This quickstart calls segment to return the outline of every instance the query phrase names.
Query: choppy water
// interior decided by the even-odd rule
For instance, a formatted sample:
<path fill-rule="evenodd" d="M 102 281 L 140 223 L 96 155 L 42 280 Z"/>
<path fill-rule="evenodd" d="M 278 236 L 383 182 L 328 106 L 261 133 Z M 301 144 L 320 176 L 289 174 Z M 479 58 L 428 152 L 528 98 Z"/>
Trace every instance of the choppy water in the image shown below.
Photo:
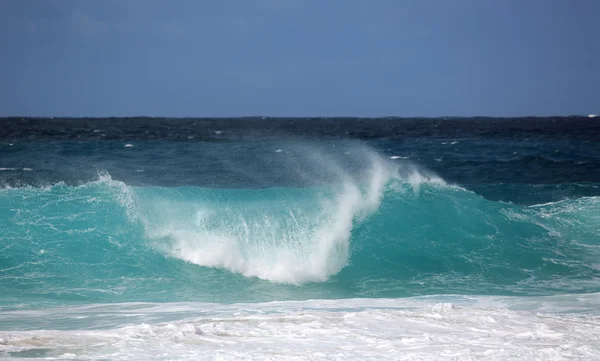
<path fill-rule="evenodd" d="M 321 135 L 314 129 L 283 135 L 256 126 L 242 129 L 203 125 L 214 134 L 209 137 L 149 123 L 148 132 L 128 133 L 122 124 L 110 127 L 113 133 L 123 132 L 122 140 L 94 123 L 84 137 L 60 124 L 46 137 L 48 124 L 31 124 L 33 138 L 20 131 L 3 133 L 0 149 L 0 356 L 12 358 L 123 359 L 241 359 L 571 359 L 600 359 L 600 150 L 593 125 L 559 133 L 522 120 L 512 133 L 469 123 L 462 137 L 456 129 L 427 136 L 402 131 L 402 127 L 378 134 L 375 119 L 368 126 L 351 123 L 345 132 L 343 120 L 324 126 Z M 376 134 L 368 139 L 356 139 L 352 134 Z M 168 134 L 150 139 L 142 134 Z"/>

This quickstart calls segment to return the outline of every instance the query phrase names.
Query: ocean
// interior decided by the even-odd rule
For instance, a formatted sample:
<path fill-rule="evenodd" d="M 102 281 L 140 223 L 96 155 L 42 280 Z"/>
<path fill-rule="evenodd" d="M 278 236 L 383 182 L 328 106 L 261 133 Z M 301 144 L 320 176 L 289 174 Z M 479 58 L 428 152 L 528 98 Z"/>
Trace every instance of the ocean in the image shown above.
<path fill-rule="evenodd" d="M 76 360 L 600 360 L 600 122 L 590 117 L 544 118 L 449 118 L 425 119 L 383 118 L 271 118 L 259 117 L 202 119 L 136 118 L 0 118 L 0 358 L 10 360 L 53 359 Z"/>

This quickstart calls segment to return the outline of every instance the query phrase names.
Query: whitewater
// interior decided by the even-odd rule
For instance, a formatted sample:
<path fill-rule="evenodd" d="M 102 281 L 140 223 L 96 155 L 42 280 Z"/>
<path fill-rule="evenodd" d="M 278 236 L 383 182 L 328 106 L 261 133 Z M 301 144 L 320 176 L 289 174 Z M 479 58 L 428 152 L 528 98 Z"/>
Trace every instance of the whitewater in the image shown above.
<path fill-rule="evenodd" d="M 600 150 L 595 141 L 574 136 L 559 139 L 540 131 L 540 137 L 457 137 L 355 140 L 341 138 L 275 137 L 265 130 L 249 139 L 227 139 L 230 129 L 210 128 L 213 140 L 140 139 L 107 139 L 108 128 L 94 127 L 86 139 L 6 139 L 0 146 L 0 359 L 131 360 L 243 359 L 342 360 L 600 360 Z"/>

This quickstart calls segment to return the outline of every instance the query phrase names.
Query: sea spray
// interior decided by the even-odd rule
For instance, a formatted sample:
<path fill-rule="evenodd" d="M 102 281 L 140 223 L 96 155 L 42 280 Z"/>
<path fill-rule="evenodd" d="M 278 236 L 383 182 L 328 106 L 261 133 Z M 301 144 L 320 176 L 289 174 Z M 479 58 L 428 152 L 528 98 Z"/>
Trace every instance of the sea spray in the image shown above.
<path fill-rule="evenodd" d="M 429 294 L 465 294 L 538 295 L 600 291 L 598 230 L 599 198 L 583 197 L 531 206 L 492 201 L 459 186 L 448 184 L 435 174 L 405 160 L 387 160 L 368 148 L 353 148 L 351 155 L 338 146 L 335 153 L 316 147 L 300 150 L 288 145 L 289 158 L 279 166 L 304 177 L 302 187 L 235 188 L 132 186 L 102 171 L 96 180 L 71 186 L 61 181 L 52 186 L 7 188 L 0 191 L 0 238 L 3 247 L 0 256 L 0 292 L 8 304 L 14 302 L 10 296 L 19 293 L 32 302 L 89 302 L 181 299 L 232 302 L 247 300 L 365 297 L 399 297 Z"/>
<path fill-rule="evenodd" d="M 143 220 L 149 238 L 154 240 L 157 247 L 167 254 L 203 266 L 221 268 L 250 277 L 256 277 L 270 281 L 295 284 L 324 281 L 341 270 L 348 262 L 351 234 L 355 223 L 362 221 L 378 209 L 385 187 L 392 176 L 396 176 L 395 166 L 386 161 L 371 150 L 364 148 L 360 173 L 356 173 L 330 155 L 312 149 L 299 151 L 311 160 L 310 165 L 320 164 L 320 169 L 310 168 L 302 171 L 303 176 L 313 180 L 318 178 L 327 179 L 329 185 L 324 189 L 308 191 L 296 196 L 291 196 L 285 192 L 272 191 L 271 196 L 261 199 L 220 199 L 216 202 L 205 198 L 192 200 L 189 193 L 178 205 L 166 205 L 164 200 L 155 200 L 151 207 L 161 209 L 156 218 Z M 302 158 L 297 164 L 306 164 Z"/>
<path fill-rule="evenodd" d="M 600 151 L 597 128 L 587 117 L 517 119 L 312 119 L 71 119 L 9 119 L 0 146 L 0 358 L 15 359 L 280 359 L 469 359 L 536 360 L 597 359 L 600 299 Z M 338 137 L 360 137 L 365 142 L 343 140 Z"/>

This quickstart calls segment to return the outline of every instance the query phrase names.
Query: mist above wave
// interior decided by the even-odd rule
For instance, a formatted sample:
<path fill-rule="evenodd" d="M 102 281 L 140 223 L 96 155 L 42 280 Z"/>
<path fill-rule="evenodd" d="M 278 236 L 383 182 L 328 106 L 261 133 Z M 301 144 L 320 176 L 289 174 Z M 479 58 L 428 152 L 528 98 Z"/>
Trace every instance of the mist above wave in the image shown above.
<path fill-rule="evenodd" d="M 0 254 L 0 294 L 35 294 L 41 297 L 104 300 L 151 300 L 194 299 L 235 301 L 240 294 L 230 289 L 243 289 L 246 300 L 344 297 L 398 297 L 422 294 L 450 293 L 491 294 L 534 294 L 592 292 L 599 291 L 598 197 L 585 197 L 529 207 L 487 200 L 474 193 L 454 185 L 408 161 L 387 159 L 367 147 L 358 146 L 333 150 L 315 145 L 295 148 L 293 160 L 275 165 L 305 179 L 306 186 L 250 189 L 183 187 L 133 187 L 102 172 L 96 181 L 74 187 L 61 182 L 43 188 L 27 187 L 0 190 L 1 238 L 6 251 Z M 268 177 L 247 167 L 238 170 L 255 178 Z"/>
<path fill-rule="evenodd" d="M 274 189 L 252 193 L 237 191 L 234 198 L 224 198 L 214 199 L 206 192 L 196 199 L 190 194 L 175 202 L 158 198 L 144 201 L 142 208 L 155 210 L 154 214 L 143 209 L 140 214 L 148 236 L 155 241 L 155 247 L 171 256 L 203 266 L 221 268 L 248 276 L 278 282 L 295 284 L 325 281 L 348 264 L 352 231 L 355 226 L 377 211 L 390 180 L 400 178 L 400 168 L 398 164 L 391 163 L 369 148 L 352 148 L 355 155 L 350 162 L 320 148 L 294 149 L 300 159 L 285 166 L 311 183 L 321 183 L 325 180 L 325 187 L 307 189 L 301 192 Z M 434 180 L 439 183 L 443 183 L 442 179 L 421 175 L 416 167 L 404 170 L 408 181 L 417 189 L 421 182 Z M 258 193 L 261 198 L 253 198 Z"/>

